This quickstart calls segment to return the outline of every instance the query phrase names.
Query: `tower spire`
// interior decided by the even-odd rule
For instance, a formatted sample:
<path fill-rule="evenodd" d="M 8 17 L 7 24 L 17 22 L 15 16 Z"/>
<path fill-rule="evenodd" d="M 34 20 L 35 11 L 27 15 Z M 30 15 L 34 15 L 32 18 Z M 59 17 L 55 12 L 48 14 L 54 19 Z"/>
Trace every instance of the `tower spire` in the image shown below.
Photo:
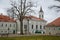
<path fill-rule="evenodd" d="M 42 7 L 41 5 L 40 10 L 39 12 L 43 12 Z"/>
<path fill-rule="evenodd" d="M 42 7 L 41 5 L 39 12 L 39 18 L 44 18 L 44 13 L 42 9 Z"/>

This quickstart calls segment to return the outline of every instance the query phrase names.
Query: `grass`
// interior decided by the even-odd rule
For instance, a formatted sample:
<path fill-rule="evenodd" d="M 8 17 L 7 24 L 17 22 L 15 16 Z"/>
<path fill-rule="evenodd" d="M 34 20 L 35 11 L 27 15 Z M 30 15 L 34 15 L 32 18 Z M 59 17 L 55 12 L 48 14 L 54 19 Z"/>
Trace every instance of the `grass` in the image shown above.
<path fill-rule="evenodd" d="M 60 36 L 21 36 L 19 37 L 0 37 L 0 40 L 60 40 Z"/>

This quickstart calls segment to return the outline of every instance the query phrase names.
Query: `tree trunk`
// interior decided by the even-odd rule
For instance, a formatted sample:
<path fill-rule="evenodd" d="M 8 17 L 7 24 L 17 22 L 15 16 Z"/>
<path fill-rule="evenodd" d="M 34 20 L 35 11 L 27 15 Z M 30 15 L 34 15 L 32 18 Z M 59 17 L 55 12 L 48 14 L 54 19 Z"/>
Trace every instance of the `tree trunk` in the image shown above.
<path fill-rule="evenodd" d="M 20 20 L 20 34 L 23 35 L 23 20 Z"/>

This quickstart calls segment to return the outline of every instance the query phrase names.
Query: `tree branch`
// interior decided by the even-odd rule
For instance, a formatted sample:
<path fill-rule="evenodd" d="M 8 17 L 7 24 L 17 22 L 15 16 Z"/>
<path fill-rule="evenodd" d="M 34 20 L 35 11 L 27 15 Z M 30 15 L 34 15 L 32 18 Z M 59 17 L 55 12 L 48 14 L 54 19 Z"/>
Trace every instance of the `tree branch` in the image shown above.
<path fill-rule="evenodd" d="M 55 8 L 60 8 L 60 6 L 53 5 L 53 6 L 47 8 L 53 9 L 51 8 L 57 7 Z"/>
<path fill-rule="evenodd" d="M 23 11 L 24 14 L 25 8 L 26 4 L 25 6 L 26 2 L 26 0 L 24 2 L 23 8 L 24 6 Z"/>
<path fill-rule="evenodd" d="M 54 0 L 59 2 L 60 2 L 60 0 Z"/>

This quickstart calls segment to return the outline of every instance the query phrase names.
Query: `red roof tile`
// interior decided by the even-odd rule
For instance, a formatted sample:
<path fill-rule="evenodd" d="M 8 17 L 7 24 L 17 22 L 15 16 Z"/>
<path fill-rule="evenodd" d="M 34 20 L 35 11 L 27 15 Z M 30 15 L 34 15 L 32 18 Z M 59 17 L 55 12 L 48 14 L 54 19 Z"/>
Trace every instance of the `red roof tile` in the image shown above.
<path fill-rule="evenodd" d="M 26 16 L 23 18 L 28 18 L 36 20 L 40 20 L 47 21 L 45 20 L 44 19 L 33 16 Z"/>
<path fill-rule="evenodd" d="M 60 24 L 60 17 L 56 19 L 52 22 L 47 25 L 48 26 L 56 26 L 54 27 L 58 26 L 59 28 Z"/>
<path fill-rule="evenodd" d="M 14 22 L 16 21 L 8 16 L 2 15 L 0 15 L 0 22 Z"/>

